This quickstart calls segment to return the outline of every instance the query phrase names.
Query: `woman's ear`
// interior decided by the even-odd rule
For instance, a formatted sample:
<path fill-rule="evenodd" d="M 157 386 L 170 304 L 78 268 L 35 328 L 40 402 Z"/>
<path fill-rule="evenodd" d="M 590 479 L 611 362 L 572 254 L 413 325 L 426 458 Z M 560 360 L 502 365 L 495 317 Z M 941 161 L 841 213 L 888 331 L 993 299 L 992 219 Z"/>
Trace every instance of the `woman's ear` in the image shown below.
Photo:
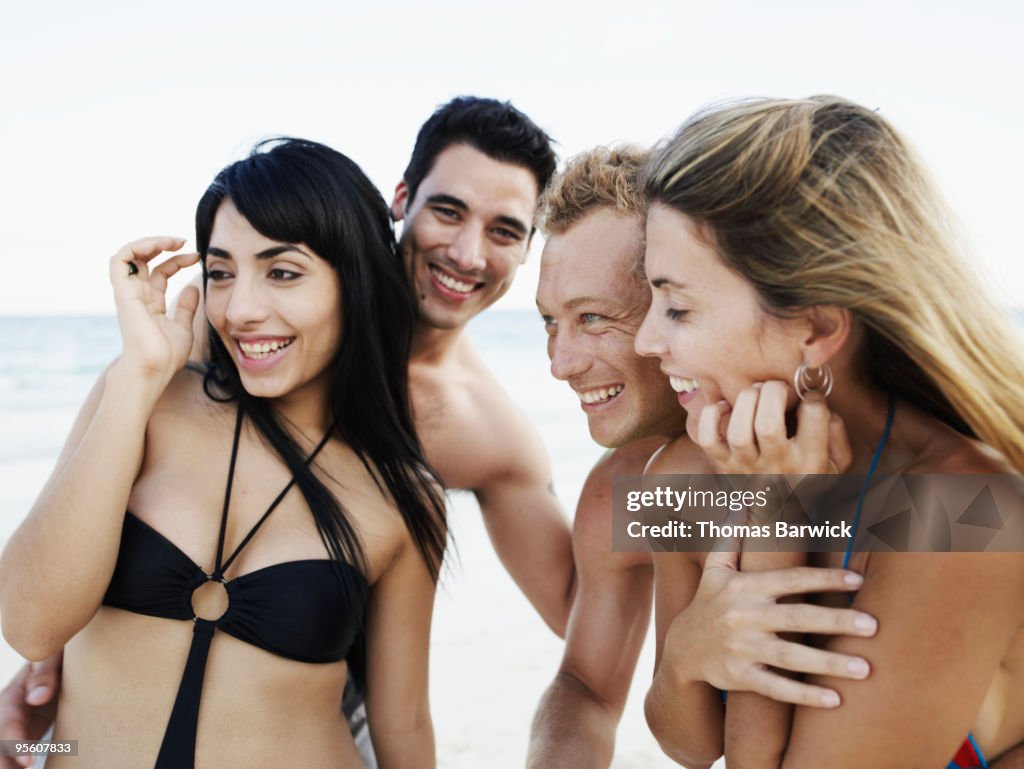
<path fill-rule="evenodd" d="M 805 317 L 809 324 L 809 328 L 803 342 L 804 361 L 811 367 L 816 367 L 828 362 L 847 345 L 853 332 L 854 316 L 850 309 L 829 305 L 820 305 L 807 309 Z"/>

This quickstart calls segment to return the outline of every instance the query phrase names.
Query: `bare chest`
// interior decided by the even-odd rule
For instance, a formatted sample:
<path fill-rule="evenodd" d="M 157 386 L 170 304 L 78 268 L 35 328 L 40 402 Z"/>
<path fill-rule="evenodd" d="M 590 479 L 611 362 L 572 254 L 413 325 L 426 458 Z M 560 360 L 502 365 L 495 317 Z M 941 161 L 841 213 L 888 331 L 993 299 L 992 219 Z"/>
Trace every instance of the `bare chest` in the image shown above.
<path fill-rule="evenodd" d="M 209 573 L 215 565 L 221 524 L 225 531 L 222 557 L 227 560 L 252 532 L 252 537 L 239 552 L 227 576 L 236 576 L 279 563 L 329 557 L 308 504 L 281 459 L 267 449 L 257 436 L 244 433 L 231 472 L 232 419 L 223 425 L 220 420 L 198 421 L 176 419 L 173 425 L 163 425 L 147 434 L 146 459 L 130 495 L 128 510 L 163 535 L 195 563 Z M 342 512 L 356 531 L 365 537 L 370 579 L 389 560 L 402 532 L 395 527 L 394 516 L 355 456 L 347 448 L 330 445 L 316 459 L 317 474 L 341 506 Z"/>
<path fill-rule="evenodd" d="M 465 385 L 418 379 L 412 393 L 414 419 L 417 431 L 428 461 L 440 476 L 446 489 L 479 489 L 494 470 L 500 450 L 502 436 L 496 431 L 487 411 L 472 388 Z"/>

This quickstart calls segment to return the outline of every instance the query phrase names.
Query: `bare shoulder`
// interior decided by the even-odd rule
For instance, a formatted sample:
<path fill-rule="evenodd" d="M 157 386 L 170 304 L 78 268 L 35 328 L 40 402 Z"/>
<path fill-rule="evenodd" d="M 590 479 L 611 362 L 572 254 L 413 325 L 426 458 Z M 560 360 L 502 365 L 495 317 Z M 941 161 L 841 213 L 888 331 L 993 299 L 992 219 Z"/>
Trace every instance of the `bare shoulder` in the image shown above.
<path fill-rule="evenodd" d="M 714 472 L 714 468 L 702 449 L 692 442 L 687 435 L 683 434 L 659 449 L 651 458 L 644 471 L 644 476 L 683 474 L 710 474 Z M 668 588 L 662 588 L 662 592 L 674 592 L 674 586 L 689 585 L 693 576 L 702 568 L 707 553 L 675 552 L 658 552 L 653 555 L 655 570 L 659 584 L 664 583 Z"/>
<path fill-rule="evenodd" d="M 533 479 L 545 486 L 550 482 L 550 464 L 546 450 L 534 427 L 471 347 L 466 347 L 454 362 L 439 366 L 410 366 L 410 377 L 416 425 L 428 459 L 442 477 L 446 487 L 480 491 L 493 482 L 512 478 Z"/>
<path fill-rule="evenodd" d="M 677 474 L 694 474 L 713 473 L 714 469 L 704 452 L 684 434 L 666 444 L 652 456 L 644 471 L 644 475 Z"/>
<path fill-rule="evenodd" d="M 613 485 L 616 478 L 631 476 L 641 476 L 652 455 L 659 451 L 665 444 L 665 438 L 656 437 L 638 440 L 617 448 L 606 451 L 591 469 L 585 481 L 576 514 L 575 527 L 586 526 L 592 518 L 604 523 L 610 516 Z"/>
<path fill-rule="evenodd" d="M 475 422 L 483 428 L 482 432 L 489 437 L 490 446 L 496 456 L 501 456 L 501 464 L 516 466 L 533 466 L 539 458 L 547 466 L 547 455 L 537 430 L 493 374 L 480 362 L 478 368 L 474 368 L 475 375 L 467 381 L 468 404 Z"/>
<path fill-rule="evenodd" d="M 332 439 L 315 462 L 315 467 L 327 487 L 341 504 L 355 527 L 363 544 L 367 560 L 368 580 L 372 585 L 401 558 L 419 558 L 417 547 L 397 503 L 386 487 L 379 486 L 377 479 L 380 475 L 369 461 L 364 462 L 350 446 L 338 439 Z"/>
<path fill-rule="evenodd" d="M 204 388 L 205 369 L 202 365 L 191 363 L 175 375 L 162 394 L 153 411 L 147 430 L 147 453 L 150 440 L 159 438 L 186 442 L 199 447 L 196 441 L 205 435 L 208 439 L 225 427 L 232 425 L 237 406 L 234 400 L 212 398 Z"/>
<path fill-rule="evenodd" d="M 965 436 L 939 420 L 910 405 L 901 403 L 896 416 L 902 412 L 907 415 L 906 440 L 910 445 L 913 458 L 905 467 L 904 472 L 914 474 L 999 474 L 1016 472 L 1004 456 L 982 442 Z"/>
<path fill-rule="evenodd" d="M 663 437 L 652 437 L 634 441 L 622 446 L 608 451 L 595 464 L 588 476 L 588 484 L 592 479 L 604 481 L 611 481 L 615 476 L 642 475 L 649 461 L 667 447 L 672 442 Z"/>
<path fill-rule="evenodd" d="M 614 552 L 611 545 L 614 525 L 613 504 L 613 485 L 616 479 L 629 476 L 641 476 L 650 457 L 664 442 L 664 438 L 650 438 L 635 441 L 605 453 L 592 468 L 584 484 L 577 507 L 573 525 L 573 546 L 578 566 L 583 571 L 595 568 L 627 568 L 651 565 L 650 552 Z"/>
<path fill-rule="evenodd" d="M 843 747 L 850 747 L 854 735 L 886 728 L 904 736 L 903 748 L 933 744 L 938 739 L 971 731 L 986 745 L 1001 743 L 1007 726 L 1021 727 L 1018 718 L 1003 719 L 1001 713 L 1019 713 L 1009 692 L 1020 691 L 1019 674 L 1012 669 L 1019 663 L 1024 615 L 1024 560 L 1019 553 L 873 553 L 867 565 L 864 585 L 855 597 L 853 606 L 878 618 L 880 632 L 872 639 L 835 635 L 825 643 L 828 649 L 866 657 L 879 674 L 860 682 L 827 679 L 840 694 L 849 737 Z M 791 749 L 801 755 L 819 752 L 825 747 L 819 736 L 829 730 L 824 713 L 798 710 Z M 921 703 L 927 701 L 929 718 L 921 719 Z M 1018 732 L 1010 744 L 1020 740 Z"/>

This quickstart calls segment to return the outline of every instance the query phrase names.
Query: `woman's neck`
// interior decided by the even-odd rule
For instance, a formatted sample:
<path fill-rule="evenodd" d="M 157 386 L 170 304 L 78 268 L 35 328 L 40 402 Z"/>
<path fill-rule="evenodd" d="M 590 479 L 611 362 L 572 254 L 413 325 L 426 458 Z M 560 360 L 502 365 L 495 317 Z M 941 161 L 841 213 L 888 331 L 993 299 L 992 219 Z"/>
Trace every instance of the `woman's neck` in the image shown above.
<path fill-rule="evenodd" d="M 837 382 L 835 389 L 828 399 L 828 404 L 831 411 L 842 419 L 849 440 L 852 458 L 850 472 L 866 472 L 884 433 L 891 397 L 890 393 L 879 387 L 863 383 L 851 382 L 841 385 Z"/>
<path fill-rule="evenodd" d="M 317 382 L 311 382 L 302 388 L 270 401 L 270 405 L 284 424 L 288 426 L 290 432 L 302 443 L 317 444 L 329 428 L 331 421 L 331 408 L 326 395 L 326 389 Z"/>

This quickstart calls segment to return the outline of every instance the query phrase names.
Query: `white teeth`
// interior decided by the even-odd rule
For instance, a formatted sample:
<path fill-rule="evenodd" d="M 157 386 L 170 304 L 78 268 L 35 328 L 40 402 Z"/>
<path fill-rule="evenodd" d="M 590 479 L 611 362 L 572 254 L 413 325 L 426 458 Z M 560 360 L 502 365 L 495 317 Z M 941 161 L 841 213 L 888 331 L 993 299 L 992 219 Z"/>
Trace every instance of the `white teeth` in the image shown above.
<path fill-rule="evenodd" d="M 697 380 L 671 376 L 669 378 L 672 389 L 678 393 L 679 392 L 689 393 L 700 388 Z"/>
<path fill-rule="evenodd" d="M 577 393 L 583 403 L 590 404 L 604 402 L 617 395 L 624 389 L 624 385 L 619 384 L 612 387 Z"/>
<path fill-rule="evenodd" d="M 430 272 L 441 284 L 450 289 L 462 293 L 469 293 L 475 288 L 475 284 L 458 281 L 452 278 L 446 274 L 432 267 L 431 266 Z"/>
<path fill-rule="evenodd" d="M 292 340 L 285 341 L 277 341 L 258 343 L 252 343 L 239 341 L 238 344 L 243 353 L 248 357 L 256 359 L 265 358 L 271 353 L 284 348 L 291 344 Z"/>

